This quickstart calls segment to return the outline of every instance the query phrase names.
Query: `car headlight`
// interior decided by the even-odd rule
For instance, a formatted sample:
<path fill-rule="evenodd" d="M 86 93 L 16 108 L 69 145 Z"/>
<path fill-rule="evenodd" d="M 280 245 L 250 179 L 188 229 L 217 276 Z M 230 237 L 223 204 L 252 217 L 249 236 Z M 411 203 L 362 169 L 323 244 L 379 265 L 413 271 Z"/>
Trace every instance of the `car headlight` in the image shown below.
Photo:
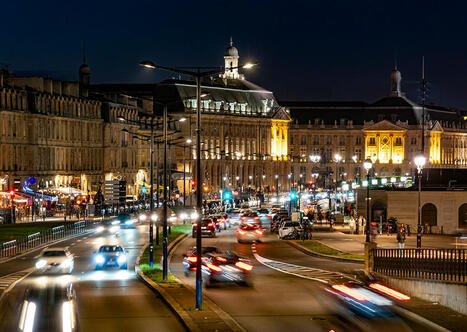
<path fill-rule="evenodd" d="M 132 219 L 128 220 L 124 223 L 127 225 L 135 224 L 133 223 L 136 222 Z"/>
<path fill-rule="evenodd" d="M 117 260 L 119 262 L 117 263 L 121 265 L 125 263 L 126 263 L 126 255 L 120 255 Z"/>
<path fill-rule="evenodd" d="M 156 214 L 152 214 L 151 216 L 151 220 L 154 222 L 157 221 L 158 217 Z"/>
<path fill-rule="evenodd" d="M 96 232 L 99 233 L 104 231 L 104 227 L 102 226 L 100 226 L 96 228 Z"/>
<path fill-rule="evenodd" d="M 34 321 L 36 310 L 36 304 L 33 302 L 29 302 L 25 300 L 22 307 L 19 324 L 18 326 L 20 331 L 32 331 L 34 327 Z"/>
<path fill-rule="evenodd" d="M 47 263 L 45 260 L 41 259 L 42 260 L 37 261 L 35 265 L 37 269 L 39 269 L 44 267 L 48 264 Z"/>
<path fill-rule="evenodd" d="M 96 254 L 95 260 L 97 264 L 103 264 L 105 262 L 105 258 L 102 254 L 98 254 L 97 256 Z"/>
<path fill-rule="evenodd" d="M 195 220 L 198 219 L 199 216 L 197 212 L 193 212 L 191 215 L 191 219 Z"/>
<path fill-rule="evenodd" d="M 113 221 L 112 222 L 111 224 L 113 225 L 117 225 L 121 223 L 120 222 L 118 219 Z"/>
<path fill-rule="evenodd" d="M 59 265 L 64 268 L 69 268 L 73 263 L 73 259 L 68 259 L 66 260 Z"/>
<path fill-rule="evenodd" d="M 139 216 L 139 220 L 141 221 L 145 221 L 147 217 L 147 216 L 143 214 Z"/>
<path fill-rule="evenodd" d="M 180 215 L 180 219 L 184 220 L 188 218 L 187 214 L 185 213 L 181 213 Z"/>

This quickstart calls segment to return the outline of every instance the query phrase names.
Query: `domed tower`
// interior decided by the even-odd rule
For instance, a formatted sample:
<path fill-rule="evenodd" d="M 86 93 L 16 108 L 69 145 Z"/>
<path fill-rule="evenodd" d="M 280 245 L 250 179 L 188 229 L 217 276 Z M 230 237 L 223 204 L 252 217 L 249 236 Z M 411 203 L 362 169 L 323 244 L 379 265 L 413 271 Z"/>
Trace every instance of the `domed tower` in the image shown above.
<path fill-rule="evenodd" d="M 394 70 L 393 70 L 390 75 L 391 85 L 390 96 L 395 97 L 400 97 L 403 95 L 401 91 L 401 74 L 399 70 L 398 72 L 397 65 L 396 63 Z"/>
<path fill-rule="evenodd" d="M 232 37 L 230 37 L 230 43 L 228 47 L 226 49 L 224 54 L 225 68 L 225 72 L 219 76 L 223 77 L 221 78 L 234 79 L 243 79 L 243 75 L 239 74 L 238 69 L 238 62 L 239 56 L 237 48 L 233 45 Z"/>
<path fill-rule="evenodd" d="M 79 93 L 80 97 L 88 97 L 89 93 L 90 79 L 91 73 L 90 68 L 87 64 L 86 61 L 86 57 L 84 56 L 83 60 L 83 64 L 80 66 L 79 71 Z"/>

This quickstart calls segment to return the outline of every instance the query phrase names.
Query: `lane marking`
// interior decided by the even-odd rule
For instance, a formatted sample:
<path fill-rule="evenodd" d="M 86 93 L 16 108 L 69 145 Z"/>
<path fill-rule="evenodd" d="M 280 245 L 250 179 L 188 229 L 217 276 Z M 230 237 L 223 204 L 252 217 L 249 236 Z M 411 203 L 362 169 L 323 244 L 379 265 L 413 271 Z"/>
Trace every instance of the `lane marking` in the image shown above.
<path fill-rule="evenodd" d="M 337 279 L 341 282 L 351 281 L 359 281 L 351 277 L 342 273 L 314 268 L 273 260 L 260 256 L 257 252 L 255 242 L 251 246 L 253 254 L 257 261 L 263 265 L 270 268 L 283 273 L 296 276 L 302 278 L 320 282 L 321 283 L 328 285 L 333 282 Z"/>
<path fill-rule="evenodd" d="M 28 276 L 35 270 L 34 268 L 30 268 L 28 269 L 16 272 L 0 277 L 0 302 L 2 299 L 15 285 Z"/>

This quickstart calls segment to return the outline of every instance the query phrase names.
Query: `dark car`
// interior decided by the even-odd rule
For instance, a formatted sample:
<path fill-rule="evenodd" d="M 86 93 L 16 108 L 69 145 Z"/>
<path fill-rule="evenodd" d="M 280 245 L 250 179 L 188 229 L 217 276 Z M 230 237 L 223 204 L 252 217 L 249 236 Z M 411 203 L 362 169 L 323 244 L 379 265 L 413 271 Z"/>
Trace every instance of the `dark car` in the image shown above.
<path fill-rule="evenodd" d="M 132 218 L 132 216 L 128 213 L 120 213 L 114 221 L 112 221 L 112 224 L 115 225 L 120 225 L 121 230 L 122 229 L 127 228 L 135 228 L 136 220 Z"/>
<path fill-rule="evenodd" d="M 230 251 L 221 252 L 220 250 L 215 250 L 204 255 L 202 262 L 202 266 L 203 282 L 206 287 L 211 287 L 215 284 L 220 283 L 235 283 L 246 286 L 251 286 L 251 273 L 253 266 L 249 261 L 239 256 L 235 253 Z"/>
<path fill-rule="evenodd" d="M 19 313 L 18 322 L 18 331 L 67 331 L 71 332 L 78 331 L 78 314 L 76 296 L 75 290 L 72 283 L 56 282 L 47 282 L 47 285 L 36 285 L 32 286 L 26 290 L 25 297 Z"/>
<path fill-rule="evenodd" d="M 201 232 L 201 236 L 215 237 L 216 235 L 216 226 L 214 221 L 210 218 L 203 218 L 200 222 L 196 222 L 192 224 L 192 236 L 194 239 L 197 235 L 198 228 L 200 225 Z"/>
<path fill-rule="evenodd" d="M 196 271 L 197 253 L 196 247 L 192 247 L 194 248 L 189 249 L 187 253 L 184 256 L 183 262 L 185 275 L 188 276 L 191 270 L 192 271 Z M 215 247 L 210 246 L 206 247 L 202 247 L 201 255 L 203 259 L 205 258 L 207 254 L 214 253 L 218 252 L 218 249 Z"/>
<path fill-rule="evenodd" d="M 242 224 L 247 223 L 253 223 L 261 225 L 261 223 L 260 218 L 256 212 L 247 212 L 243 214 L 242 214 L 240 218 Z"/>
<path fill-rule="evenodd" d="M 109 266 L 118 267 L 121 269 L 127 269 L 127 253 L 121 246 L 117 245 L 102 245 L 99 249 L 94 255 L 95 267 L 96 270 L 104 268 Z"/>

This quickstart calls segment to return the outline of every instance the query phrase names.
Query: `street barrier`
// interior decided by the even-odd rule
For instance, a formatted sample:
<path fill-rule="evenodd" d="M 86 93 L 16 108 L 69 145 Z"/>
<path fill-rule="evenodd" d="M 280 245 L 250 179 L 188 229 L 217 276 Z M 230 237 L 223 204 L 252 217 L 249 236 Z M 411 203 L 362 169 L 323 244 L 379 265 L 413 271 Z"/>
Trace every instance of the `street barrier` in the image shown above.
<path fill-rule="evenodd" d="M 80 221 L 72 224 L 57 226 L 50 229 L 35 233 L 27 236 L 3 243 L 0 253 L 0 258 L 7 258 L 25 252 L 41 245 L 53 242 L 58 240 L 64 238 L 86 232 L 95 223 L 92 221 Z"/>
<path fill-rule="evenodd" d="M 467 249 L 373 249 L 371 253 L 373 260 L 373 264 L 372 271 L 378 273 L 399 278 L 408 278 L 420 280 L 432 280 L 461 283 L 467 283 Z"/>

